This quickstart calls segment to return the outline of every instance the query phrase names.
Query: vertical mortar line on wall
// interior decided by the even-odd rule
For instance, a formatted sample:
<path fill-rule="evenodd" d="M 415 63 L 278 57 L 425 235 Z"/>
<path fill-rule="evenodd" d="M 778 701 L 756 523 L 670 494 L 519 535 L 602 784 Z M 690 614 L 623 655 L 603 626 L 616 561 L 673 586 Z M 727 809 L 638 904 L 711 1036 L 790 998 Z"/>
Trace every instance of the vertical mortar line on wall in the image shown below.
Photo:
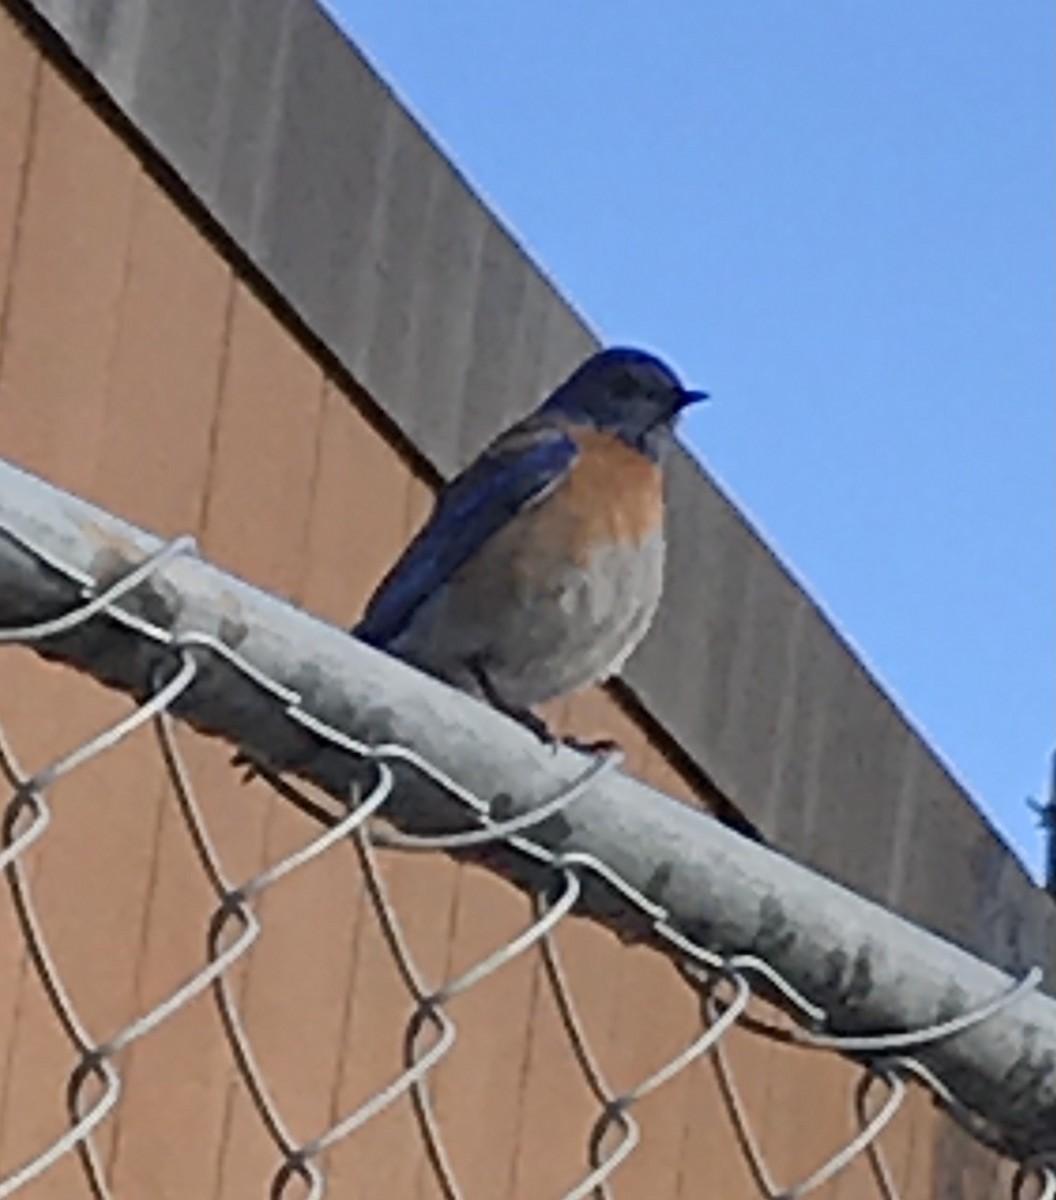
<path fill-rule="evenodd" d="M 120 331 L 127 313 L 130 284 L 134 268 L 134 249 L 137 228 L 143 217 L 143 194 L 147 175 L 141 161 L 136 158 L 121 252 L 120 277 L 114 304 L 102 374 L 102 428 L 104 441 L 106 436 L 115 368 L 121 340 Z M 139 916 L 135 955 L 131 965 L 131 993 L 137 1010 L 142 1002 L 142 975 L 150 928 L 149 918 L 157 885 L 165 791 L 164 780 L 159 780 L 154 796 L 155 807 L 143 901 Z M 112 1133 L 105 1153 L 104 1174 L 108 1182 L 115 1167 L 121 1135 L 123 1107 L 118 1103 L 112 1118 Z M 132 1045 L 114 1066 L 122 1082 L 137 1048 Z M 112 1036 L 113 1031 L 106 1031 L 105 1036 Z"/>
<path fill-rule="evenodd" d="M 2 380 L 6 333 L 17 262 L 20 250 L 23 215 L 38 127 L 39 102 L 44 68 L 43 56 L 36 50 L 31 89 L 31 96 L 24 138 L 24 150 L 19 167 L 19 177 L 7 276 L 3 292 L 0 296 L 0 380 Z M 9 1102 L 18 1029 L 22 1020 L 29 966 L 29 957 L 24 944 L 14 985 L 15 994 L 9 1039 L 0 1076 L 0 1133 L 5 1129 Z M 22 867 L 30 883 L 33 877 L 36 855 L 28 862 L 22 862 Z M 0 422 L 4 415 L 0 409 Z M 4 1142 L 0 1136 L 0 1148 Z"/>
<path fill-rule="evenodd" d="M 444 960 L 441 980 L 425 981 L 434 986 L 451 978 L 454 968 L 454 949 L 457 938 L 462 885 L 466 864 L 456 860 L 448 903 Z M 427 512 L 420 521 L 415 511 L 414 497 L 416 484 L 424 484 L 434 503 L 437 489 L 414 473 L 409 471 L 405 493 L 405 532 L 408 542 L 422 521 L 429 518 Z M 423 1142 L 423 1148 L 414 1185 L 414 1195 L 421 1200 L 427 1200 L 435 1193 L 426 1188 L 427 1172 L 433 1172 L 432 1160 Z M 435 1100 L 434 1080 L 431 1074 L 424 1081 L 426 1088 L 430 1089 Z"/>
<path fill-rule="evenodd" d="M 6 337 L 16 268 L 21 246 L 21 237 L 26 198 L 38 127 L 41 88 L 44 69 L 43 55 L 34 48 L 35 56 L 30 94 L 30 102 L 26 122 L 23 153 L 18 166 L 18 180 L 7 274 L 0 300 L 0 379 L 2 379 L 6 345 Z M 18 30 L 20 36 L 25 36 L 20 24 Z"/>
<path fill-rule="evenodd" d="M 111 340 L 106 352 L 102 383 L 104 403 L 110 394 L 115 360 L 118 350 L 119 338 L 117 332 L 121 325 L 127 297 L 132 269 L 132 248 L 136 225 L 141 215 L 142 199 L 142 187 L 145 175 L 141 160 L 135 159 L 135 182 L 128 214 L 128 220 L 121 267 L 121 277 L 114 308 L 116 319 L 113 324 Z M 103 421 L 104 437 L 106 428 L 106 411 L 104 407 Z"/>
<path fill-rule="evenodd" d="M 924 1121 L 928 1119 L 927 1113 L 914 1112 L 915 1108 L 923 1109 L 926 1103 L 924 1091 L 919 1090 L 911 1092 L 907 1099 L 907 1103 L 904 1107 L 906 1112 L 904 1146 L 902 1155 L 897 1167 L 889 1161 L 889 1166 L 897 1186 L 901 1189 L 900 1194 L 913 1196 L 912 1182 L 914 1155 L 914 1144 L 917 1133 Z M 932 1113 L 938 1111 L 932 1106 Z"/>
<path fill-rule="evenodd" d="M 158 782 L 147 880 L 132 970 L 132 991 L 135 1001 L 137 1013 L 145 1008 L 143 993 L 143 979 L 158 885 L 166 796 L 168 789 L 164 776 Z M 113 1116 L 113 1130 L 105 1161 L 105 1177 L 110 1184 L 117 1161 L 123 1126 L 123 1106 L 118 1103 Z M 123 1083 L 138 1050 L 138 1043 L 134 1042 L 124 1050 L 124 1069 L 121 1074 Z"/>
<path fill-rule="evenodd" d="M 324 437 L 326 429 L 326 402 L 329 380 L 325 370 L 320 366 L 320 376 L 316 402 L 315 431 L 310 472 L 310 486 L 301 541 L 302 559 L 296 597 L 298 605 L 303 607 L 306 599 L 304 592 L 304 577 L 308 568 L 311 549 L 311 533 L 318 490 Z"/>
<path fill-rule="evenodd" d="M 616 1081 L 610 1073 L 618 1059 L 616 1044 L 621 1040 L 621 1032 L 629 1022 L 626 1015 L 628 1008 L 628 968 L 634 969 L 629 947 L 621 943 L 620 952 L 614 963 L 610 1001 L 606 1007 L 604 1029 L 595 1034 L 586 1030 L 597 1061 L 614 1092 L 618 1095 L 636 1087 L 640 1080 L 631 1078 Z M 642 779 L 648 778 L 650 752 L 654 746 L 644 729 L 636 728 L 633 742 L 622 746 L 625 757 L 620 769 L 627 774 Z M 647 1132 L 639 1125 L 641 1141 L 630 1152 L 641 1154 Z M 604 1148 L 608 1134 L 598 1144 L 598 1162 L 609 1156 Z M 619 1174 L 618 1169 L 608 1184 L 614 1195 L 618 1194 Z M 599 1198 L 605 1195 L 599 1187 L 597 1194 Z"/>
<path fill-rule="evenodd" d="M 529 1083 L 533 1047 L 536 1036 L 539 999 L 541 992 L 542 950 L 539 946 L 532 955 L 528 1002 L 526 1014 L 526 1029 L 523 1052 L 518 1070 L 517 1111 L 515 1123 L 515 1140 L 510 1158 L 508 1175 L 504 1195 L 510 1200 L 517 1195 L 517 1186 L 521 1165 L 520 1149 L 524 1142 L 524 1109 Z"/>
<path fill-rule="evenodd" d="M 331 1076 L 329 1101 L 326 1107 L 326 1122 L 331 1129 L 343 1116 L 341 1101 L 347 1080 L 350 1060 L 349 1047 L 352 1036 L 356 986 L 360 976 L 360 958 L 369 905 L 364 902 L 365 883 L 359 868 L 355 866 L 360 876 L 360 885 L 355 907 L 349 918 L 351 928 L 348 937 L 348 964 L 341 1004 L 341 1016 L 338 1026 L 334 1071 Z M 322 434 L 325 429 L 326 390 L 330 392 L 335 404 L 355 404 L 335 378 L 330 376 L 324 384 L 324 419 L 320 423 L 319 451 L 322 455 Z M 353 619 L 352 614 L 348 614 L 349 624 Z"/>
<path fill-rule="evenodd" d="M 228 293 L 224 308 L 220 357 L 215 392 L 215 401 L 208 439 L 207 460 L 203 481 L 202 498 L 195 536 L 203 540 L 209 523 L 220 434 L 220 428 L 231 358 L 234 320 L 241 282 L 234 268 L 228 265 Z M 240 1084 L 236 1063 L 231 1058 L 215 1148 L 215 1160 L 212 1184 L 208 1196 L 214 1200 L 222 1194 L 224 1178 L 225 1149 L 230 1139 L 233 1120 L 234 1095 Z M 245 971 L 244 954 L 231 966 Z M 227 1037 L 221 1029 L 221 1038 Z"/>
<path fill-rule="evenodd" d="M 928 1114 L 919 1115 L 907 1122 L 906 1155 L 902 1164 L 901 1185 L 906 1195 L 914 1196 L 913 1183 L 913 1176 L 918 1173 L 914 1170 L 917 1160 L 917 1137 L 920 1129 L 926 1120 L 934 1121 L 938 1110 L 931 1104 Z M 924 1097 L 919 1095 L 915 1097 L 910 1097 L 911 1106 L 915 1099 L 918 1105 L 926 1104 Z"/>
<path fill-rule="evenodd" d="M 703 1114 L 693 1106 L 695 1091 L 704 1086 L 703 1076 L 711 1069 L 710 1065 L 714 1051 L 713 1047 L 703 1057 L 698 1059 L 687 1068 L 688 1075 L 684 1102 L 681 1115 L 682 1125 L 677 1150 L 677 1163 L 674 1173 L 672 1200 L 694 1200 L 699 1194 L 699 1187 L 695 1187 L 687 1163 L 690 1141 L 695 1132 L 695 1126 L 701 1122 L 714 1120 L 720 1115 L 717 1111 Z M 694 1003 L 697 1025 L 702 1034 L 705 1026 L 703 1000 L 704 990 L 698 986 L 695 990 Z M 704 808 L 706 803 L 697 788 L 692 788 Z M 658 753 L 666 759 L 663 747 L 658 747 Z"/>
<path fill-rule="evenodd" d="M 0 1077 L 0 1149 L 3 1148 L 2 1131 L 6 1128 L 8 1107 L 13 1073 L 15 1049 L 18 1041 L 17 1032 L 21 1021 L 26 992 L 26 986 L 29 975 L 29 954 L 23 941 L 21 954 L 18 961 L 18 970 L 15 982 L 15 1000 L 13 1008 L 9 1039 L 4 1058 L 3 1071 Z M 22 862 L 22 868 L 28 878 L 32 876 L 32 862 L 28 864 Z M 14 870 L 14 864 L 9 864 L 7 870 Z M 5 885 L 9 882 L 5 874 Z"/>
<path fill-rule="evenodd" d="M 765 1040 L 766 1065 L 763 1070 L 765 1085 L 758 1099 L 760 1110 L 754 1114 L 748 1111 L 748 1106 L 745 1102 L 746 1118 L 757 1141 L 761 1160 L 768 1162 L 765 1149 L 768 1141 L 772 1148 L 772 1132 L 776 1113 L 774 1080 L 777 1070 L 788 1071 L 788 1060 L 781 1060 L 776 1043 L 760 1034 L 745 1029 L 746 1037 Z M 729 1068 L 736 1081 L 736 1067 L 733 1063 L 733 1051 L 726 1045 L 723 1049 L 727 1049 Z"/>
<path fill-rule="evenodd" d="M 432 988 L 452 977 L 454 959 L 453 955 L 458 929 L 458 920 L 463 874 L 467 867 L 463 862 L 456 860 L 448 902 L 444 958 L 440 981 L 425 979 L 426 986 Z M 416 487 L 423 486 L 429 493 L 431 500 L 435 500 L 436 489 L 413 470 L 408 470 L 404 501 L 404 523 L 405 541 L 409 541 L 428 514 L 419 519 L 416 511 L 415 494 Z M 413 1195 L 421 1200 L 429 1200 L 435 1193 L 427 1188 L 428 1173 L 433 1172 L 432 1162 L 423 1141 L 422 1151 L 413 1186 Z M 428 1075 L 424 1081 L 425 1088 L 433 1089 L 433 1075 Z"/>
<path fill-rule="evenodd" d="M 759 1178 L 742 1136 L 742 1130 L 731 1104 L 731 1097 L 727 1089 L 727 1083 L 731 1078 L 745 1110 L 746 1118 L 750 1123 L 751 1117 L 744 1102 L 734 1063 L 727 1042 L 734 1031 L 740 1028 L 739 1020 L 723 1036 L 707 1056 L 707 1065 L 713 1078 L 720 1111 L 728 1137 L 736 1148 L 739 1160 L 754 1188 L 753 1194 L 763 1195 L 763 1183 Z M 719 1052 L 726 1054 L 725 1067 L 718 1056 Z M 750 1016 L 750 1004 L 744 1015 Z"/>
<path fill-rule="evenodd" d="M 322 430 L 324 425 L 325 373 L 316 363 L 319 375 L 315 399 L 315 436 L 313 441 L 310 489 L 300 541 L 301 557 L 290 601 L 299 607 L 303 606 L 304 575 L 314 495 L 318 480 Z M 245 1086 L 240 1072 L 236 1070 L 229 1084 L 225 1100 L 219 1146 L 219 1157 L 214 1196 L 222 1197 L 225 1185 L 225 1164 L 228 1158 L 226 1148 L 229 1144 L 233 1127 L 236 1094 Z M 251 951 L 244 956 L 241 975 L 229 984 L 234 1008 L 245 1021 L 243 1010 L 252 984 L 255 956 Z M 263 869 L 267 864 L 273 839 L 275 821 L 281 806 L 274 800 L 269 799 L 261 831 L 261 856 L 256 869 Z M 260 923 L 260 939 L 265 936 L 263 909 L 269 902 L 270 888 L 252 902 Z M 219 420 L 217 416 L 210 438 L 210 470 L 214 461 Z M 236 278 L 235 295 L 242 286 L 248 295 L 258 300 L 257 292 L 250 284 Z M 225 347 L 229 346 L 234 304 L 224 318 L 227 323 Z M 220 384 L 222 397 L 227 373 L 226 366 L 229 356 L 225 348 L 223 378 Z M 276 326 L 284 336 L 291 334 L 285 323 L 279 320 Z M 274 1102 L 282 1114 L 276 1097 Z"/>
<path fill-rule="evenodd" d="M 322 442 L 325 426 L 325 394 L 327 381 L 325 371 L 316 363 L 319 374 L 314 401 L 315 410 L 314 417 L 315 427 L 312 448 L 308 497 L 305 509 L 299 548 L 299 561 L 291 602 L 303 610 L 305 604 L 305 578 L 311 552 L 309 535 L 311 530 L 316 492 L 318 487 Z M 281 806 L 273 802 L 269 807 L 265 818 L 263 842 L 266 852 L 270 844 L 275 817 Z M 280 327 L 285 335 L 290 333 L 285 324 L 281 322 Z"/>
<path fill-rule="evenodd" d="M 209 522 L 210 510 L 218 448 L 221 417 L 231 354 L 231 342 L 234 316 L 239 281 L 233 268 L 228 264 L 228 292 L 225 303 L 222 321 L 221 345 L 214 397 L 214 402 L 207 446 L 207 454 L 200 502 L 194 535 L 199 540 L 203 539 Z"/>
<path fill-rule="evenodd" d="M 343 1116 L 341 1100 L 348 1074 L 349 1048 L 351 1037 L 356 988 L 360 973 L 360 962 L 366 905 L 363 900 L 363 885 L 362 878 L 355 910 L 352 916 L 352 929 L 349 939 L 349 960 L 342 1001 L 337 1043 L 339 1052 L 335 1057 L 335 1067 L 332 1077 L 327 1112 L 329 1128 L 335 1126 Z"/>
<path fill-rule="evenodd" d="M 462 893 L 462 883 L 467 864 L 458 860 L 450 893 L 446 929 L 444 963 L 440 982 L 444 983 L 454 975 L 454 949 L 458 935 L 460 904 Z M 427 1153 L 422 1153 L 414 1186 L 414 1195 L 420 1200 L 431 1200 L 436 1191 L 427 1188 L 428 1173 L 434 1173 L 431 1156 Z M 436 1094 L 433 1090 L 433 1078 L 430 1074 L 424 1081 L 426 1088 L 430 1089 L 434 1102 Z M 437 982 L 426 980 L 427 985 L 431 984 L 435 987 Z M 446 1011 L 446 1002 L 440 1006 Z M 437 1119 L 439 1124 L 439 1113 Z"/>
<path fill-rule="evenodd" d="M 148 874 L 136 951 L 132 967 L 132 985 L 137 1009 L 144 1008 L 143 979 L 147 959 L 159 881 L 167 802 L 170 798 L 170 781 L 163 769 L 157 788 L 154 826 L 152 834 Z M 122 1143 L 123 1107 L 118 1105 L 113 1116 L 113 1133 L 106 1158 L 105 1170 L 107 1181 L 111 1183 Z M 137 223 L 142 220 L 145 188 L 151 186 L 151 175 L 140 165 L 132 208 L 130 246 L 134 243 Z M 130 252 L 126 258 L 120 301 L 121 309 L 125 307 L 133 266 Z M 140 1050 L 137 1041 L 125 1050 L 125 1062 L 129 1070 Z M 110 391 L 111 369 L 116 351 L 116 344 L 107 364 L 107 396 Z M 162 759 L 158 751 L 158 763 Z M 222 368 L 218 363 L 218 373 Z"/>
<path fill-rule="evenodd" d="M 521 1148 L 526 1140 L 524 1136 L 525 1105 L 531 1078 L 532 1053 L 536 1036 L 540 998 L 543 993 L 543 976 L 545 971 L 542 944 L 533 953 L 526 1021 L 527 1025 L 523 1056 L 519 1072 L 518 1108 L 515 1130 L 516 1139 L 511 1156 L 507 1188 L 508 1197 L 516 1197 L 518 1184 L 522 1169 L 522 1159 Z M 555 729 L 563 729 L 568 718 L 569 701 L 566 696 L 555 703 L 555 709 L 550 718 Z M 558 935 L 558 928 L 549 935 L 556 939 Z"/>
<path fill-rule="evenodd" d="M 222 412 L 231 357 L 233 323 L 238 293 L 239 281 L 233 266 L 227 263 L 227 293 L 223 310 L 220 348 L 204 470 L 201 495 L 193 533 L 197 539 L 202 540 L 210 520 L 210 509 L 214 488 Z M 224 1148 L 230 1132 L 231 1118 L 230 1090 L 238 1081 L 228 1078 L 228 1092 L 221 1114 L 219 1134 L 215 1146 L 215 1159 L 212 1185 L 209 1195 L 218 1196 L 222 1183 Z M 228 1070 L 234 1073 L 235 1067 L 232 1061 Z"/>
<path fill-rule="evenodd" d="M 692 1111 L 688 1101 L 683 1111 L 683 1123 L 678 1148 L 678 1163 L 675 1173 L 673 1200 L 687 1200 L 696 1193 L 690 1191 L 690 1182 L 686 1164 L 689 1141 L 692 1134 L 692 1119 L 695 1115 L 699 1118 L 700 1114 Z M 693 1067 L 694 1074 L 698 1074 L 705 1063 L 698 1061 Z M 691 1075 L 689 1098 L 692 1099 L 692 1091 L 695 1080 Z M 712 1114 L 707 1114 L 703 1119 L 708 1120 Z M 710 1053 L 704 1058 L 710 1058 Z"/>
<path fill-rule="evenodd" d="M 338 1053 L 335 1057 L 335 1068 L 332 1076 L 327 1111 L 328 1125 L 333 1128 L 343 1117 L 342 1098 L 350 1073 L 355 997 L 360 975 L 364 933 L 369 913 L 369 906 L 364 900 L 365 883 L 358 865 L 359 885 L 355 910 L 351 917 L 352 927 L 348 944 L 349 959 L 342 1002 L 337 1043 Z M 339 382 L 331 376 L 327 384 L 335 396 L 335 403 L 356 405 Z M 321 429 L 325 427 L 325 422 L 321 422 Z"/>
<path fill-rule="evenodd" d="M 291 602 L 304 609 L 305 595 L 305 579 L 310 553 L 310 534 L 321 459 L 322 438 L 325 427 L 325 404 L 326 374 L 319 366 L 319 377 L 315 397 L 315 428 L 312 449 L 309 490 L 299 544 L 299 562 Z M 261 844 L 263 854 L 257 869 L 264 869 L 271 860 L 274 849 L 275 825 L 282 807 L 274 797 L 269 797 L 263 823 Z M 242 979 L 238 982 L 239 1006 L 246 1003 L 248 994 L 252 986 L 255 958 L 252 952 L 247 957 Z M 261 922 L 261 938 L 265 935 L 263 909 L 274 902 L 275 894 L 269 889 L 257 899 L 258 918 Z M 281 324 L 282 333 L 288 333 L 286 326 Z"/>

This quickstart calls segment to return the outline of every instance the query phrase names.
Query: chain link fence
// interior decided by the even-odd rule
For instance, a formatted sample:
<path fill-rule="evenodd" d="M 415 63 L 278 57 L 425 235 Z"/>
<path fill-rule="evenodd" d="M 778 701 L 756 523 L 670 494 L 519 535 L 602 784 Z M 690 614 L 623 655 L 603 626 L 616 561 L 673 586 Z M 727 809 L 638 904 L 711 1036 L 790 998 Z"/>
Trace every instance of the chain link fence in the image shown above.
<path fill-rule="evenodd" d="M 0 522 L 0 542 L 35 569 L 39 619 L 0 631 L 0 644 L 35 648 L 50 657 L 86 659 L 84 648 L 121 630 L 150 661 L 148 681 L 125 716 L 42 766 L 25 767 L 6 735 L 0 741 L 0 764 L 6 784 L 0 856 L 24 949 L 69 1047 L 69 1075 L 38 1082 L 41 1088 L 65 1088 L 68 1125 L 40 1144 L 27 1159 L 0 1167 L 0 1198 L 19 1195 L 69 1156 L 76 1156 L 92 1196 L 113 1196 L 96 1142 L 101 1127 L 121 1103 L 126 1052 L 203 995 L 211 992 L 235 1070 L 275 1154 L 268 1194 L 277 1200 L 326 1194 L 329 1155 L 397 1103 L 410 1101 L 430 1173 L 444 1198 L 466 1198 L 435 1099 L 435 1081 L 461 1032 L 457 1000 L 524 958 L 537 957 L 539 982 L 553 998 L 569 1055 L 594 1101 L 595 1117 L 583 1140 L 581 1174 L 553 1196 L 566 1200 L 617 1195 L 623 1167 L 645 1136 L 637 1114 L 646 1099 L 692 1071 L 717 1074 L 726 1133 L 744 1157 L 757 1195 L 772 1200 L 824 1195 L 850 1164 L 865 1161 L 877 1200 L 903 1196 L 880 1139 L 906 1113 L 908 1097 L 923 1088 L 951 1121 L 1007 1152 L 1010 1144 L 927 1065 L 928 1050 L 954 1043 L 969 1031 L 1000 1026 L 1023 1008 L 1042 980 L 1038 969 L 988 999 L 924 1027 L 861 1034 L 842 1031 L 843 1022 L 759 954 L 715 950 L 605 860 L 582 850 L 559 850 L 539 834 L 566 819 L 586 792 L 618 774 L 619 752 L 580 757 L 578 775 L 527 812 L 504 812 L 409 744 L 372 744 L 321 718 L 287 683 L 267 677 L 224 638 L 159 619 L 144 586 L 167 587 L 165 569 L 194 551 L 190 539 L 179 539 L 145 556 L 126 544 L 108 568 L 89 573 L 55 553 L 55 540 Z M 145 736 L 153 739 L 170 799 L 212 897 L 201 966 L 163 997 L 114 1030 L 89 1029 L 49 942 L 48 923 L 37 910 L 31 859 L 53 824 L 57 788 Z M 324 859 L 353 874 L 404 988 L 402 1061 L 385 1083 L 305 1138 L 293 1134 L 258 1056 L 244 1014 L 236 968 L 254 954 L 265 923 L 266 895 L 296 873 L 313 871 Z M 229 771 L 252 774 L 315 824 L 317 835 L 250 875 L 235 878 L 218 848 L 184 744 L 215 697 L 217 660 L 224 671 L 267 699 L 300 739 L 310 735 L 313 762 L 330 753 L 359 765 L 330 796 L 296 780 L 302 766 L 283 754 L 280 771 L 255 749 L 234 757 Z M 699 1027 L 679 1052 L 628 1088 L 608 1079 L 557 934 L 577 914 L 601 909 L 616 913 L 623 940 L 644 942 L 667 956 L 699 1008 Z M 803 1049 L 806 1074 L 813 1057 L 841 1054 L 857 1065 L 852 1096 L 854 1132 L 843 1145 L 798 1180 L 776 1177 L 727 1045 L 733 1030 Z M 423 967 L 404 929 L 407 916 L 389 886 L 387 864 L 398 858 L 443 854 L 472 859 L 512 877 L 526 894 L 523 928 L 473 963 L 441 977 Z M 1004 1175 L 1014 1200 L 1056 1200 L 1056 1158 L 1029 1148 Z M 448 801 L 445 819 L 409 828 L 398 803 L 420 785 Z M 116 682 L 108 657 L 96 653 L 100 680 Z M 714 1125 L 720 1115 L 701 1112 L 699 1120 Z M 694 1194 L 711 1194 L 703 1178 Z"/>

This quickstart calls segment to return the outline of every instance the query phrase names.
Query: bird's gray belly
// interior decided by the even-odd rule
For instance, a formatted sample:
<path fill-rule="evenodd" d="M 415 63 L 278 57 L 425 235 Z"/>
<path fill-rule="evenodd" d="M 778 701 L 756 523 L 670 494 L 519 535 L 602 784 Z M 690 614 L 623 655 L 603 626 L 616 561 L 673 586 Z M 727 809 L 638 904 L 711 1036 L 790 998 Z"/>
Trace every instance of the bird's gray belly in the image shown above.
<path fill-rule="evenodd" d="M 563 562 L 527 579 L 506 561 L 481 555 L 418 612 L 407 630 L 393 647 L 401 656 L 467 690 L 481 694 L 474 672 L 483 671 L 495 693 L 510 707 L 530 707 L 604 679 L 616 673 L 647 631 L 656 609 L 662 585 L 664 544 L 661 530 L 637 544 L 614 544 L 593 551 L 582 568 Z"/>

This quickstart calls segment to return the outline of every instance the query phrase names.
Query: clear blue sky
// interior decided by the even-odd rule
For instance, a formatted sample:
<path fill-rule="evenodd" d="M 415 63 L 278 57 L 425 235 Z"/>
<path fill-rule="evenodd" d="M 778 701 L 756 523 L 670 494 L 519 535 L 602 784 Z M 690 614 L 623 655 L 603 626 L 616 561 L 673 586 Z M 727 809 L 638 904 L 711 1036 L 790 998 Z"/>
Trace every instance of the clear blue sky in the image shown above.
<path fill-rule="evenodd" d="M 1042 862 L 1040 839 L 1024 799 L 1044 792 L 1056 712 L 1056 421 L 1054 417 L 1054 9 L 1049 0 L 687 0 L 662 5 L 606 0 L 328 0 L 330 10 L 512 231 L 605 340 L 639 343 L 661 351 L 715 400 L 688 424 L 685 437 L 1036 873 Z"/>

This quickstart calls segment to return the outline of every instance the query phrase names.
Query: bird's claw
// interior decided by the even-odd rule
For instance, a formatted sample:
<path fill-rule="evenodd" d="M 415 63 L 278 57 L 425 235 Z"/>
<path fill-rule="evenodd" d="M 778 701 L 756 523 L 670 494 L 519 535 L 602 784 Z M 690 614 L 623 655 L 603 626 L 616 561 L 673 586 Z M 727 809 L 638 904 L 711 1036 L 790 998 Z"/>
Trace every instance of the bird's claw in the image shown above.
<path fill-rule="evenodd" d="M 569 748 L 588 755 L 607 757 L 622 751 L 618 742 L 610 738 L 590 739 L 583 739 L 573 735 L 567 735 L 559 739 L 561 743 Z"/>

